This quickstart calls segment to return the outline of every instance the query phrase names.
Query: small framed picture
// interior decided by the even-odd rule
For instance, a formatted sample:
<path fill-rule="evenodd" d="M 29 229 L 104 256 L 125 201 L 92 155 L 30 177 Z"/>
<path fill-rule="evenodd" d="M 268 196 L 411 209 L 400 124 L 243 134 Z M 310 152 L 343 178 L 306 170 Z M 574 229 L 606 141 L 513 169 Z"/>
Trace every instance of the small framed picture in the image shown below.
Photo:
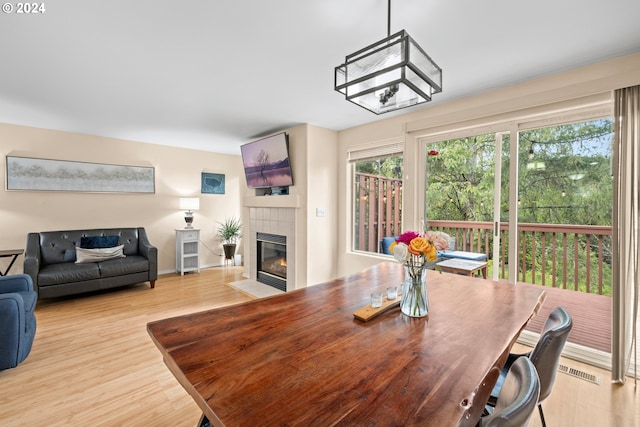
<path fill-rule="evenodd" d="M 201 179 L 201 193 L 206 194 L 225 194 L 225 175 L 223 174 L 209 173 L 203 172 Z"/>

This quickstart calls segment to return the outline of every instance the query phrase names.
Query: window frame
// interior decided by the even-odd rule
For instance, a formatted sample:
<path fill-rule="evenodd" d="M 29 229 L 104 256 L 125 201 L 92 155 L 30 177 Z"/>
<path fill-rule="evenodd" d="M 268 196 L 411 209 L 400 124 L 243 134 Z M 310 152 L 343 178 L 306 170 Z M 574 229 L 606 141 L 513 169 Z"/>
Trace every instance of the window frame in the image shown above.
<path fill-rule="evenodd" d="M 404 150 L 405 146 L 403 139 L 394 138 L 382 141 L 374 142 L 366 146 L 351 147 L 347 152 L 347 161 L 349 178 L 349 201 L 350 205 L 348 221 L 349 225 L 349 243 L 348 247 L 350 252 L 370 256 L 381 256 L 386 258 L 390 256 L 380 252 L 380 236 L 378 236 L 378 243 L 376 246 L 376 252 L 362 249 L 356 249 L 357 245 L 356 238 L 356 226 L 359 222 L 356 216 L 356 200 L 355 185 L 356 163 L 369 160 L 370 161 L 384 158 L 401 156 L 404 170 L 405 160 Z M 404 191 L 400 211 L 400 224 L 402 224 L 403 219 Z"/>

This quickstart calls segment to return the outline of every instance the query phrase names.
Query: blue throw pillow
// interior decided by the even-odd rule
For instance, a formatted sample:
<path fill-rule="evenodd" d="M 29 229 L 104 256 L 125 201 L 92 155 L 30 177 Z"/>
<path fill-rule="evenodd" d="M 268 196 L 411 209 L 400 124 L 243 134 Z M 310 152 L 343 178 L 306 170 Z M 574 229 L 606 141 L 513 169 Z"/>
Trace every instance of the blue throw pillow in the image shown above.
<path fill-rule="evenodd" d="M 391 255 L 391 253 L 389 249 L 390 245 L 395 241 L 397 237 L 385 237 L 381 239 L 381 253 L 389 255 Z"/>
<path fill-rule="evenodd" d="M 84 249 L 109 248 L 117 246 L 119 241 L 119 236 L 88 236 L 84 237 L 81 237 L 80 247 Z"/>

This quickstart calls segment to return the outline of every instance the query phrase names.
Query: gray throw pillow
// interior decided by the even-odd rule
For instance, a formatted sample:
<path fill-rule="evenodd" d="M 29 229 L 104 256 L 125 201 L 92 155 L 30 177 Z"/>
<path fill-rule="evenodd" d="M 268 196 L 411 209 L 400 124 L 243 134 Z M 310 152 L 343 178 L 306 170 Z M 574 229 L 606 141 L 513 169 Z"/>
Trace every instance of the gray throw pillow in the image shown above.
<path fill-rule="evenodd" d="M 96 262 L 125 257 L 123 253 L 123 249 L 124 245 L 120 245 L 115 247 L 109 248 L 88 249 L 80 248 L 76 248 L 76 263 L 83 263 Z"/>

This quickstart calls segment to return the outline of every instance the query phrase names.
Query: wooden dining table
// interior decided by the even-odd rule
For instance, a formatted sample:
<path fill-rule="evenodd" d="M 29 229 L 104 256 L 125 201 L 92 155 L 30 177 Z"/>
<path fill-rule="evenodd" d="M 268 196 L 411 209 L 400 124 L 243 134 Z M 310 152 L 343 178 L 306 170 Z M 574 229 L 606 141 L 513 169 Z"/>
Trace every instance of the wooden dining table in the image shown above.
<path fill-rule="evenodd" d="M 404 271 L 400 263 L 384 262 L 358 273 L 283 294 L 225 307 L 152 322 L 147 325 L 150 336 L 164 357 L 165 364 L 202 410 L 203 420 L 217 426 L 335 426 L 410 426 L 471 426 L 476 424 L 509 350 L 522 330 L 544 301 L 544 290 L 488 280 L 427 271 L 427 284 L 430 309 L 427 318 L 410 318 L 396 307 L 366 322 L 354 318 L 353 314 L 370 303 L 370 293 L 402 283 Z"/>

